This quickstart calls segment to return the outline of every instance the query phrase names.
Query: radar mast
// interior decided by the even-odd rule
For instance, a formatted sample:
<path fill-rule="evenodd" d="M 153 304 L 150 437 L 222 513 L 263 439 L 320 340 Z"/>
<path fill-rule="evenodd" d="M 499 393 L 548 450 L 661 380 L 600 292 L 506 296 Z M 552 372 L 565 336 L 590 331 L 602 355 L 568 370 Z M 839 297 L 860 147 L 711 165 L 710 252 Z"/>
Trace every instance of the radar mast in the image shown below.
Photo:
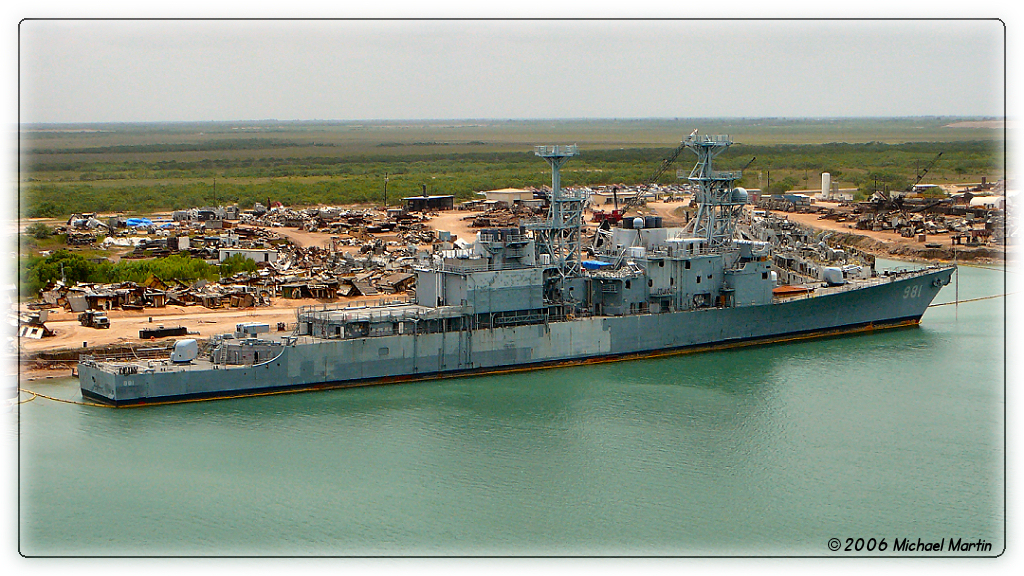
<path fill-rule="evenodd" d="M 695 129 L 684 141 L 685 146 L 697 155 L 697 162 L 687 178 L 695 186 L 694 199 L 698 206 L 697 214 L 686 227 L 686 231 L 694 237 L 706 239 L 710 250 L 721 250 L 731 245 L 740 207 L 746 203 L 747 197 L 743 190 L 734 188 L 733 183 L 742 176 L 742 171 L 716 171 L 713 167 L 713 159 L 726 150 L 733 143 L 729 135 L 698 135 Z"/>

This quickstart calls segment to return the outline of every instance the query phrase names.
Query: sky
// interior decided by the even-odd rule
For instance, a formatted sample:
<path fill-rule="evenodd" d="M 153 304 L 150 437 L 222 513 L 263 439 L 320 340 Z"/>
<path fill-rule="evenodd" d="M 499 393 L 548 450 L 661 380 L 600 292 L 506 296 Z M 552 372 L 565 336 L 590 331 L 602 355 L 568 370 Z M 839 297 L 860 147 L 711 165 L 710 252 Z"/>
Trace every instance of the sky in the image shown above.
<path fill-rule="evenodd" d="M 389 21 L 23 20 L 19 28 L 19 122 L 29 123 L 189 121 L 534 118 L 977 116 L 1003 116 L 1004 26 L 997 20 L 743 20 L 479 21 L 393 20 Z"/>

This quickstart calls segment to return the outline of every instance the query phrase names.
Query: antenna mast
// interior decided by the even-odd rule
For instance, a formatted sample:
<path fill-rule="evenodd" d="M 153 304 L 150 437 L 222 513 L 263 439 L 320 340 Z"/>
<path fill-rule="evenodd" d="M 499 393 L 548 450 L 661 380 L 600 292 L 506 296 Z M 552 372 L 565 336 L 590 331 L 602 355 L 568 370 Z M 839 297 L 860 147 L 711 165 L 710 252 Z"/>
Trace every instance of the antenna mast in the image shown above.
<path fill-rule="evenodd" d="M 581 272 L 581 241 L 582 213 L 586 196 L 585 192 L 568 192 L 562 189 L 560 183 L 560 168 L 572 157 L 578 154 L 578 147 L 574 145 L 558 145 L 554 146 L 535 146 L 535 154 L 547 160 L 552 168 L 552 183 L 549 210 L 546 220 L 529 226 L 534 231 L 539 252 L 550 254 L 553 264 L 558 266 L 562 278 L 579 276 Z"/>
<path fill-rule="evenodd" d="M 705 238 L 708 243 L 708 248 L 713 250 L 727 247 L 731 244 L 739 207 L 745 204 L 747 199 L 741 190 L 734 190 L 733 183 L 742 176 L 742 171 L 716 171 L 713 167 L 713 159 L 727 149 L 733 143 L 729 135 L 697 135 L 696 129 L 683 143 L 698 156 L 697 162 L 687 179 L 697 187 L 693 197 L 698 204 L 697 213 L 687 227 L 688 232 L 699 238 Z"/>

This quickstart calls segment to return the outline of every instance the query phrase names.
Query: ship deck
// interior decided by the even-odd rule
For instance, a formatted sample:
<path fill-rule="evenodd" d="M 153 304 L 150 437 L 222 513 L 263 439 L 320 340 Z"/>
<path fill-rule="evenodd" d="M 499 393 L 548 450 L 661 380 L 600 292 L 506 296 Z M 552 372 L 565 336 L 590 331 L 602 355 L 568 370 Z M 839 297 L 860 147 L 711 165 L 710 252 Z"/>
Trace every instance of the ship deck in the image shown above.
<path fill-rule="evenodd" d="M 431 308 L 409 303 L 356 307 L 329 306 L 305 307 L 299 310 L 299 318 L 303 313 L 314 314 L 322 320 L 341 322 L 363 321 L 376 322 L 431 318 L 450 318 L 465 312 L 459 307 L 454 306 Z M 173 363 L 169 358 L 147 359 L 110 359 L 93 356 L 83 356 L 80 361 L 105 372 L 117 374 L 199 371 L 245 369 L 273 362 L 277 357 L 254 364 L 222 364 L 213 362 L 202 356 L 188 363 Z M 820 282 L 805 285 L 808 291 L 775 297 L 771 305 L 780 305 L 800 300 L 820 298 L 934 272 L 937 266 L 916 270 L 907 270 L 883 274 L 869 279 L 852 280 L 843 285 L 829 286 Z M 264 335 L 263 340 L 280 343 L 286 346 L 314 344 L 333 340 L 307 335 L 300 336 L 290 333 L 279 333 L 275 335 Z M 359 338 L 373 338 L 377 336 L 362 336 Z M 619 316 L 605 316 L 613 319 Z"/>

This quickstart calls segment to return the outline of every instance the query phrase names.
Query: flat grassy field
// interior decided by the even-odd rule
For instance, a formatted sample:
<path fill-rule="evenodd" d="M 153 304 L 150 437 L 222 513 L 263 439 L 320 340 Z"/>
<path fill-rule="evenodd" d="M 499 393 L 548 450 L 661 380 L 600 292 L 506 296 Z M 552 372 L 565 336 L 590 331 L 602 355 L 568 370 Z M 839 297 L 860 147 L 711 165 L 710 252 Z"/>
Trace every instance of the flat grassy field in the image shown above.
<path fill-rule="evenodd" d="M 419 194 L 424 186 L 432 194 L 454 194 L 462 200 L 483 189 L 545 185 L 550 182 L 549 167 L 531 153 L 535 144 L 579 144 L 582 153 L 563 169 L 564 185 L 634 184 L 646 180 L 687 134 L 695 128 L 706 134 L 730 134 L 737 144 L 717 163 L 722 169 L 737 168 L 756 156 L 741 185 L 760 188 L 770 170 L 772 183 L 785 182 L 791 189 L 819 186 L 821 171 L 830 171 L 843 188 L 880 180 L 895 190 L 915 180 L 916 173 L 942 152 L 943 156 L 930 171 L 927 183 L 978 182 L 983 175 L 993 181 L 1003 176 L 1003 123 L 979 118 L 922 117 L 916 118 L 820 119 L 674 119 L 398 121 L 338 122 L 250 122 L 56 125 L 23 126 L 20 135 L 20 215 L 60 217 L 75 212 L 95 211 L 139 214 L 213 204 L 239 203 L 243 208 L 268 199 L 296 205 L 383 201 L 384 174 L 388 173 L 388 204 L 397 204 L 402 196 Z M 675 168 L 690 168 L 693 156 L 685 152 L 658 182 L 676 182 Z"/>

